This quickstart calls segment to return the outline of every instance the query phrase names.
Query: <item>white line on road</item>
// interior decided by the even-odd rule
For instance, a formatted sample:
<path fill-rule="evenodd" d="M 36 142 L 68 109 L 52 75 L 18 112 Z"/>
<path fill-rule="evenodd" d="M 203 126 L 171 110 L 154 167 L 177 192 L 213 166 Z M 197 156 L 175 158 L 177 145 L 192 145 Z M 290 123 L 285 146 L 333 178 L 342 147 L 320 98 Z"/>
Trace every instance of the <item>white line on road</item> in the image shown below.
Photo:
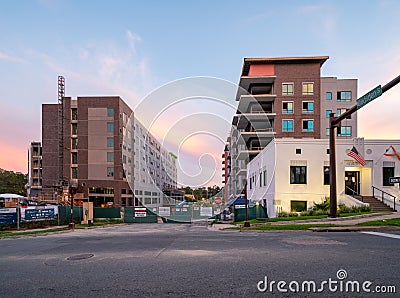
<path fill-rule="evenodd" d="M 374 235 L 379 236 L 391 238 L 400 239 L 400 235 L 392 234 L 385 233 L 375 232 L 361 232 L 361 233 Z"/>

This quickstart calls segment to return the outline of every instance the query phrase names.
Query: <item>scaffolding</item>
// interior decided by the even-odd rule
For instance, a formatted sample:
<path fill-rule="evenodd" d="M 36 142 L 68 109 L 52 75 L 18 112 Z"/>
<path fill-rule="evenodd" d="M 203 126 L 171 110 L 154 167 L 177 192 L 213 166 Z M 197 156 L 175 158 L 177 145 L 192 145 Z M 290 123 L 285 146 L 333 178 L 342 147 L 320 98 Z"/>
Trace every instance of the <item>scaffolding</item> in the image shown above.
<path fill-rule="evenodd" d="M 63 171 L 64 157 L 64 132 L 63 134 L 64 126 L 64 106 L 63 102 L 65 94 L 65 78 L 62 76 L 58 76 L 58 143 L 59 141 L 58 148 L 58 172 L 59 186 L 61 187 L 65 184 L 66 178 Z"/>

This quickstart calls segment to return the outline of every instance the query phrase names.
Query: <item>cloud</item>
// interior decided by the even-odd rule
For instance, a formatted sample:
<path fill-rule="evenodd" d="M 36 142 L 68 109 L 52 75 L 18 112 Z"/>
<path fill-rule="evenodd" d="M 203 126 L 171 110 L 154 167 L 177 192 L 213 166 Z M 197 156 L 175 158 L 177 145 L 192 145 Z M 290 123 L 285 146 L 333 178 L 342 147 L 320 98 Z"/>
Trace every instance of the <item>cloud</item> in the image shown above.
<path fill-rule="evenodd" d="M 134 33 L 129 34 L 133 38 L 127 39 L 123 32 L 114 41 L 106 40 L 93 40 L 77 46 L 55 48 L 50 52 L 41 51 L 31 48 L 25 48 L 17 55 L 11 55 L 6 51 L 0 51 L 0 64 L 4 61 L 24 63 L 23 67 L 24 79 L 33 84 L 21 89 L 9 91 L 9 88 L 4 88 L 1 93 L 0 104 L 2 110 L 8 110 L 10 117 L 3 117 L 0 121 L 0 127 L 7 128 L 9 124 L 18 121 L 18 125 L 11 130 L 4 129 L 0 134 L 1 144 L 13 144 L 14 148 L 2 146 L 0 150 L 2 157 L 10 156 L 9 152 L 13 152 L 14 159 L 8 160 L 4 158 L 0 158 L 0 167 L 9 169 L 23 170 L 26 165 L 26 151 L 32 138 L 37 139 L 40 135 L 41 103 L 50 102 L 56 103 L 57 93 L 57 75 L 63 75 L 66 79 L 66 95 L 74 98 L 78 96 L 119 95 L 132 109 L 146 93 L 154 88 L 152 76 L 147 57 L 140 55 L 131 48 L 133 42 L 138 39 Z M 11 108 L 20 109 L 20 104 L 24 104 L 25 108 L 15 114 Z M 24 98 L 30 98 L 33 93 L 33 98 L 29 102 L 24 103 Z M 17 101 L 6 100 L 10 97 L 9 92 Z M 32 73 L 36 74 L 33 80 L 28 79 Z M 35 93 L 28 92 L 29 88 Z M 18 71 L 14 76 L 18 77 Z M 14 118 L 10 119 L 13 114 Z"/>
<path fill-rule="evenodd" d="M 0 60 L 4 60 L 5 61 L 21 63 L 25 62 L 25 60 L 15 56 L 7 54 L 3 52 L 0 52 Z"/>
<path fill-rule="evenodd" d="M 137 44 L 141 39 L 138 35 L 128 30 L 124 39 L 122 34 L 117 41 L 105 40 L 91 40 L 80 46 L 61 49 L 54 51 L 50 54 L 41 52 L 29 51 L 29 56 L 32 56 L 34 60 L 38 59 L 40 63 L 47 65 L 50 69 L 58 74 L 65 76 L 67 85 L 66 94 L 73 97 L 84 95 L 119 95 L 133 108 L 142 96 L 154 88 L 152 74 L 147 57 L 140 55 L 136 52 Z"/>
<path fill-rule="evenodd" d="M 337 20 L 336 16 L 335 9 L 330 3 L 324 3 L 319 5 L 307 5 L 301 6 L 296 10 L 296 14 L 302 15 L 301 18 L 303 18 L 305 22 L 310 22 L 311 28 L 314 32 L 314 33 L 327 42 L 332 42 L 333 36 L 336 32 L 337 26 Z"/>
<path fill-rule="evenodd" d="M 126 34 L 131 50 L 134 50 L 132 51 L 136 52 L 136 43 L 141 41 L 141 37 L 137 34 L 130 32 L 132 31 L 127 30 Z"/>

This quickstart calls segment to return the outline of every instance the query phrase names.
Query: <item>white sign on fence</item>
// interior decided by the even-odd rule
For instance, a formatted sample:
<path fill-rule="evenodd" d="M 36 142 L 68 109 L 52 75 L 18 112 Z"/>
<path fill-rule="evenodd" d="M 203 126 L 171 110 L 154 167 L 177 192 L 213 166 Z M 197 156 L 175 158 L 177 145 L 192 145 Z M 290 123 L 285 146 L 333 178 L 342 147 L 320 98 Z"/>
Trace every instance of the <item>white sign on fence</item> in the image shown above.
<path fill-rule="evenodd" d="M 170 216 L 170 207 L 159 207 L 159 215 L 162 216 Z"/>
<path fill-rule="evenodd" d="M 213 214 L 213 208 L 211 207 L 200 207 L 200 216 L 204 216 L 211 217 L 213 216 L 212 212 Z"/>

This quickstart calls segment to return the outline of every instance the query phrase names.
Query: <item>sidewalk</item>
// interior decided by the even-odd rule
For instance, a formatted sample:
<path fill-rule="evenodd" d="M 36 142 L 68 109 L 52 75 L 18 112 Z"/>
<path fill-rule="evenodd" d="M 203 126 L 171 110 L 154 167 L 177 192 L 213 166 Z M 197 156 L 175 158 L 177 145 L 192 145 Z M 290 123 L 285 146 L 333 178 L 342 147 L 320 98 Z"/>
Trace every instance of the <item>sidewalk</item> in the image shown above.
<path fill-rule="evenodd" d="M 330 231 L 359 231 L 396 230 L 400 230 L 400 227 L 394 226 L 356 226 L 360 223 L 378 220 L 386 220 L 396 218 L 400 218 L 400 212 L 394 212 L 389 214 L 375 213 L 352 216 L 347 217 L 329 218 L 318 219 L 302 220 L 283 221 L 277 222 L 269 222 L 253 224 L 251 225 L 252 227 L 260 225 L 276 225 L 299 224 L 330 224 L 337 225 L 334 227 L 320 227 L 310 228 L 310 230 L 315 232 Z M 235 227 L 235 225 L 226 223 L 221 223 L 219 224 L 214 224 L 208 228 L 214 230 L 223 230 L 230 227 Z M 236 227 L 242 227 L 242 225 L 236 225 Z"/>

